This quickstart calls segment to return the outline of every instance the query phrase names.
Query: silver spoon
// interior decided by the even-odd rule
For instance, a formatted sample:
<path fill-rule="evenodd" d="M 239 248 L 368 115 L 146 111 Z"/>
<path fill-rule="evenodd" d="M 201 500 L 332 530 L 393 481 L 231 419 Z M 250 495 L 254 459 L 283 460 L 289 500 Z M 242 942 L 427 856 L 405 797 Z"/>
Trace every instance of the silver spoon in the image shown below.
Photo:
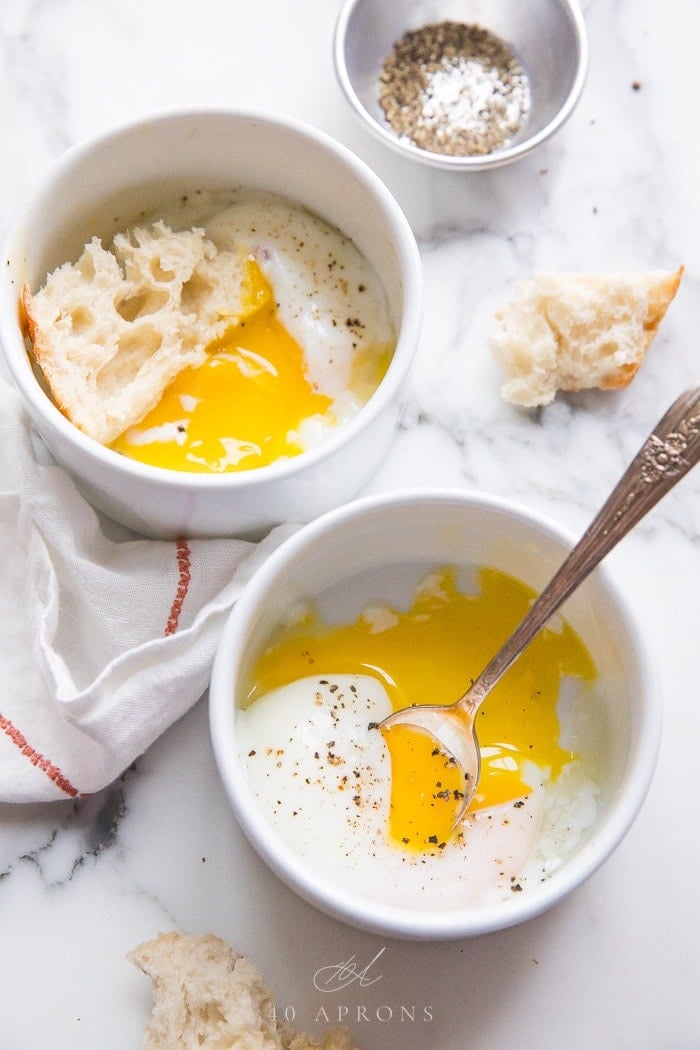
<path fill-rule="evenodd" d="M 464 772 L 465 786 L 453 827 L 459 824 L 475 792 L 480 774 L 480 751 L 475 726 L 476 715 L 485 698 L 507 670 L 566 599 L 611 550 L 700 459 L 700 386 L 683 393 L 658 423 L 625 472 L 599 513 L 550 581 L 534 602 L 523 620 L 462 697 L 450 705 L 416 705 L 396 711 L 382 721 L 381 729 L 403 724 L 427 732 L 459 763 Z"/>

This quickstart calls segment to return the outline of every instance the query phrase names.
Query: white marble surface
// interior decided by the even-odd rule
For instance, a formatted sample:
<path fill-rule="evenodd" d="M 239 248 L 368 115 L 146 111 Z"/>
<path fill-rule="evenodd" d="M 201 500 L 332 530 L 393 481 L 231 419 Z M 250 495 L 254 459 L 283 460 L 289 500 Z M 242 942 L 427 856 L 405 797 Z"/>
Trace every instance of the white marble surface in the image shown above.
<path fill-rule="evenodd" d="M 583 98 L 574 116 L 553 142 L 512 168 L 472 178 L 406 166 L 357 124 L 334 81 L 330 42 L 340 0 L 263 0 L 253 6 L 234 0 L 3 0 L 0 4 L 0 219 L 4 225 L 14 204 L 53 158 L 72 143 L 136 114 L 181 104 L 232 104 L 275 109 L 303 118 L 340 138 L 371 164 L 395 193 L 419 236 L 427 284 L 425 328 L 408 413 L 391 455 L 370 492 L 424 483 L 474 488 L 511 497 L 578 532 L 584 527 L 631 455 L 677 392 L 699 379 L 700 249 L 697 47 L 700 6 L 685 0 L 587 0 L 583 9 L 591 42 L 591 67 Z M 300 1026 L 317 1030 L 322 1009 L 333 1021 L 344 1008 L 363 1049 L 455 1050 L 497 1048 L 687 1050 L 700 1046 L 697 982 L 700 971 L 699 843 L 696 784 L 700 673 L 700 472 L 682 483 L 609 560 L 637 611 L 641 629 L 658 660 L 665 696 L 664 736 L 656 776 L 643 810 L 621 847 L 583 889 L 554 911 L 524 926 L 480 939 L 439 945 L 402 944 L 358 933 L 316 913 L 276 881 L 246 844 L 228 809 L 212 763 L 205 703 L 200 703 L 111 788 L 85 801 L 0 809 L 0 1047 L 4 1050 L 123 1050 L 138 1046 L 150 1004 L 149 983 L 124 960 L 128 949 L 162 929 L 218 933 L 256 961 Z M 494 308 L 508 297 L 513 281 L 537 268 L 674 268 L 680 260 L 688 267 L 681 288 L 639 376 L 625 392 L 562 397 L 540 414 L 518 413 L 502 401 L 485 339 Z M 379 953 L 376 984 L 324 997 L 312 987 L 316 969 L 354 957 L 363 967 Z M 412 1008 L 416 1021 L 400 1020 L 401 1006 Z"/>

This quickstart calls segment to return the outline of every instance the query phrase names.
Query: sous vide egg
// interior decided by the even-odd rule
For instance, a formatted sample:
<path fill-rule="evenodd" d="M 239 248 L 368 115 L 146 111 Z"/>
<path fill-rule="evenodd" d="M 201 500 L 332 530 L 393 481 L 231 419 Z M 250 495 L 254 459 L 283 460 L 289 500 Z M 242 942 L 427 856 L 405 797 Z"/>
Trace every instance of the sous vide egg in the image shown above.
<path fill-rule="evenodd" d="M 217 248 L 244 256 L 243 287 L 234 291 L 241 306 L 226 333 L 210 343 L 204 364 L 182 371 L 166 390 L 161 400 L 138 424 L 129 428 L 111 446 L 122 454 L 158 466 L 187 471 L 220 473 L 256 468 L 297 455 L 319 444 L 358 412 L 380 383 L 388 367 L 396 343 L 389 308 L 378 274 L 349 238 L 305 209 L 261 193 L 218 207 L 198 224 Z"/>
<path fill-rule="evenodd" d="M 264 811 L 289 847 L 326 875 L 358 893 L 380 901 L 435 908 L 452 906 L 457 898 L 472 904 L 507 894 L 535 847 L 545 799 L 539 787 L 518 808 L 490 813 L 485 819 L 469 818 L 468 838 L 462 834 L 446 847 L 425 853 L 402 850 L 389 836 L 391 772 L 387 747 L 380 733 L 367 728 L 393 709 L 383 685 L 373 676 L 309 676 L 274 690 L 238 716 L 238 741 L 250 783 Z"/>
<path fill-rule="evenodd" d="M 314 611 L 281 629 L 256 661 L 248 695 L 237 715 L 238 751 L 262 810 L 289 846 L 325 874 L 374 900 L 435 908 L 478 904 L 507 897 L 550 874 L 589 826 L 595 814 L 596 789 L 591 770 L 571 746 L 577 735 L 572 720 L 572 692 L 583 699 L 595 678 L 595 669 L 582 642 L 566 622 L 542 633 L 485 702 L 478 727 L 483 759 L 479 790 L 460 828 L 450 831 L 462 773 L 429 736 L 404 728 L 381 732 L 377 725 L 393 710 L 414 703 L 455 700 L 520 619 L 533 594 L 522 583 L 494 570 L 480 570 L 477 594 L 464 594 L 457 586 L 455 570 L 447 568 L 429 574 L 416 589 L 410 609 L 368 606 L 353 624 L 325 624 Z M 559 701 L 567 693 L 567 715 Z"/>

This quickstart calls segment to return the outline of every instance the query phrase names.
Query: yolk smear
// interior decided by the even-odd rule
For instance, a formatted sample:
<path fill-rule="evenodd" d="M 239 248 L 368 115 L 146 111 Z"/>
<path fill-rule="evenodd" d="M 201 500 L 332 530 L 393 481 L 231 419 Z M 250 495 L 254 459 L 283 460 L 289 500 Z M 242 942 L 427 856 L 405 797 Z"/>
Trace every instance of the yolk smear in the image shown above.
<path fill-rule="evenodd" d="M 363 402 L 367 400 L 380 384 L 387 372 L 393 356 L 394 349 L 392 345 L 376 345 L 372 347 L 356 347 L 351 364 L 349 387 Z"/>
<path fill-rule="evenodd" d="M 246 260 L 244 311 L 222 338 L 208 346 L 209 356 L 203 365 L 182 371 L 166 390 L 159 404 L 136 426 L 129 429 L 113 443 L 112 448 L 132 458 L 154 465 L 182 471 L 219 473 L 256 468 L 303 452 L 296 430 L 304 420 L 321 415 L 332 425 L 335 421 L 329 412 L 331 399 L 315 391 L 307 376 L 303 351 L 278 320 L 272 288 L 253 259 Z"/>
<path fill-rule="evenodd" d="M 309 674 L 372 674 L 383 682 L 395 710 L 420 703 L 450 703 L 459 697 L 523 618 L 535 593 L 517 579 L 488 567 L 478 571 L 478 593 L 471 595 L 459 591 L 453 567 L 431 573 L 417 588 L 410 609 L 402 611 L 385 607 L 365 609 L 355 623 L 335 627 L 324 623 L 313 611 L 301 622 L 284 628 L 256 662 L 248 701 Z M 471 810 L 516 800 L 529 793 L 528 766 L 532 763 L 554 780 L 575 754 L 561 747 L 557 702 L 563 676 L 575 676 L 590 683 L 595 677 L 595 666 L 582 641 L 565 621 L 557 630 L 544 628 L 487 697 L 476 719 L 483 770 Z M 409 848 L 426 849 L 446 839 L 456 809 L 455 792 L 461 789 L 459 770 L 445 768 L 445 757 L 428 734 L 404 730 L 384 733 L 392 763 L 391 838 Z"/>

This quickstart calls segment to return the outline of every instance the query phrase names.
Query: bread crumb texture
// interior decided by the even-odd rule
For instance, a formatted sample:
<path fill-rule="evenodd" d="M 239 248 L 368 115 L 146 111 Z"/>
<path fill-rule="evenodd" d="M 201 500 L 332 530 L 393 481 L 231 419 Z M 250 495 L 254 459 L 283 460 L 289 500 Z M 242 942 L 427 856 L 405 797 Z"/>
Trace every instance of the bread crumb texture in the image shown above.
<path fill-rule="evenodd" d="M 607 390 L 625 387 L 632 381 L 680 284 L 683 269 L 682 265 L 675 271 L 657 270 L 639 274 L 541 273 L 517 285 L 513 299 L 496 314 L 491 349 L 505 376 L 501 392 L 506 401 L 524 407 L 545 406 L 553 400 L 558 390 L 573 392 L 591 388 Z"/>
<path fill-rule="evenodd" d="M 345 1028 L 330 1029 L 319 1042 L 302 1033 L 296 1033 L 275 1020 L 273 995 L 252 963 L 242 955 L 235 953 L 225 941 L 213 935 L 188 936 L 174 932 L 160 934 L 154 939 L 137 946 L 128 956 L 131 962 L 153 981 L 154 1003 L 152 1018 L 144 1034 L 143 1050 L 284 1050 L 357 1050 Z"/>
<path fill-rule="evenodd" d="M 238 251 L 218 250 L 200 228 L 174 232 L 161 221 L 146 228 L 136 228 L 116 235 L 107 249 L 96 236 L 85 246 L 78 262 L 62 264 L 48 276 L 44 285 L 34 296 L 24 288 L 23 301 L 33 352 L 58 407 L 82 431 L 102 444 L 109 444 L 156 405 L 166 387 L 182 369 L 204 362 L 207 345 L 224 334 L 241 310 L 244 259 Z"/>

